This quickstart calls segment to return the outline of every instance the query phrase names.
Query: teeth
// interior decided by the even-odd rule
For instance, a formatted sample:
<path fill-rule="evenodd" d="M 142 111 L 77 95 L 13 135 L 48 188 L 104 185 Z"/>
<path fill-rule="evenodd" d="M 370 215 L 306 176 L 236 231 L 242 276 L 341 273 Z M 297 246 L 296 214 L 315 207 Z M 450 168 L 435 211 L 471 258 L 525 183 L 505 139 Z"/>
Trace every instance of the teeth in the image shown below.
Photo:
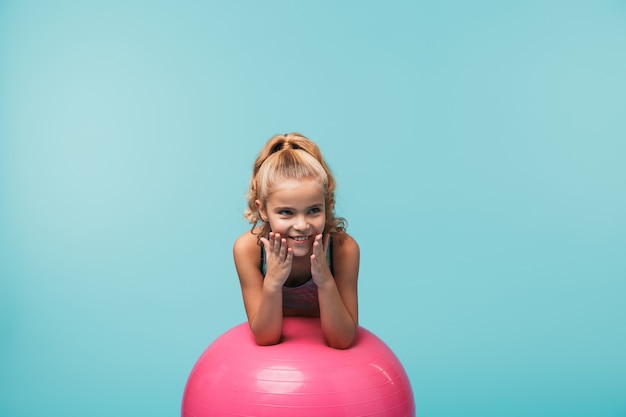
<path fill-rule="evenodd" d="M 308 239 L 308 237 L 299 236 L 297 237 L 293 237 L 294 240 L 299 241 L 304 241 Z"/>

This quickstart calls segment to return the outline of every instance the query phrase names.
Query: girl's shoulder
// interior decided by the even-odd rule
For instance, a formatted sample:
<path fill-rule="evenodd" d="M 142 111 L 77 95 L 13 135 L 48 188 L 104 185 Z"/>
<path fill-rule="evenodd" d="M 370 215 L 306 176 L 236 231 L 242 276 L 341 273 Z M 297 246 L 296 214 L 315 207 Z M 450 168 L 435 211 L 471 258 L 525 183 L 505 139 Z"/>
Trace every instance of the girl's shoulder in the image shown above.
<path fill-rule="evenodd" d="M 233 247 L 233 256 L 236 270 L 242 285 L 257 285 L 262 279 L 260 267 L 261 258 L 260 249 L 257 239 L 257 235 L 252 234 L 249 230 L 238 237 L 235 241 Z"/>
<path fill-rule="evenodd" d="M 235 241 L 233 247 L 233 252 L 236 257 L 241 256 L 248 256 L 259 257 L 260 251 L 260 247 L 258 243 L 258 239 L 257 235 L 250 232 L 251 231 L 247 231 L 240 235 Z"/>
<path fill-rule="evenodd" d="M 360 251 L 359 246 L 356 240 L 349 234 L 345 232 L 341 234 L 333 237 L 333 242 L 332 242 L 334 254 L 341 256 L 358 256 Z"/>
<path fill-rule="evenodd" d="M 356 288 L 354 286 L 357 281 L 360 261 L 360 251 L 359 246 L 355 239 L 346 233 L 342 233 L 341 235 L 335 236 L 332 242 L 332 253 L 331 257 L 332 269 L 334 278 L 338 285 L 345 289 L 348 287 L 356 294 Z"/>

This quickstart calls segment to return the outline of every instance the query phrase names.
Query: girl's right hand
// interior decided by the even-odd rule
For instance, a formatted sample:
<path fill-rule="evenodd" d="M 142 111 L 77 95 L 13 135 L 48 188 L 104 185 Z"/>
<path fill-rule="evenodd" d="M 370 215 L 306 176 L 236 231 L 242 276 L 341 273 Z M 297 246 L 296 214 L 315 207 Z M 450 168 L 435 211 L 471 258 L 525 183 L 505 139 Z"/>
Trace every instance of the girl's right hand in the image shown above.
<path fill-rule="evenodd" d="M 273 283 L 282 287 L 287 280 L 291 272 L 293 256 L 292 248 L 288 248 L 287 241 L 277 233 L 270 232 L 269 238 L 263 237 L 260 239 L 265 249 L 266 264 L 267 266 L 264 282 L 269 283 Z"/>

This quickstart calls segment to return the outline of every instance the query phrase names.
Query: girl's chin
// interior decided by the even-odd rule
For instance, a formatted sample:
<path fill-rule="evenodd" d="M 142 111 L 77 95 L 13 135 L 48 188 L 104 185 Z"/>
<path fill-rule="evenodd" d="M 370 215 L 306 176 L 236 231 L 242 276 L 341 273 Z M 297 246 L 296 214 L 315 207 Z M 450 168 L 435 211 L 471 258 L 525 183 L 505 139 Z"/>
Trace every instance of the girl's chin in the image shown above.
<path fill-rule="evenodd" d="M 292 252 L 294 257 L 303 257 L 310 256 L 312 252 L 312 250 L 311 246 L 307 246 L 309 247 L 292 247 Z"/>

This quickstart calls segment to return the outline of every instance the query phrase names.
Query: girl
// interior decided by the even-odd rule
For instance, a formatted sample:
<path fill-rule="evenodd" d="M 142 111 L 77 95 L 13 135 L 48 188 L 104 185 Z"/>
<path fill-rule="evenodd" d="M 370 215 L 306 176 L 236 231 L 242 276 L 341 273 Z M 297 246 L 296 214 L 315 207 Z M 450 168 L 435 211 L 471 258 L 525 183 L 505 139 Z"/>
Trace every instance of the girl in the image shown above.
<path fill-rule="evenodd" d="M 297 315 L 319 317 L 324 336 L 331 347 L 342 349 L 350 347 L 357 331 L 358 319 L 357 281 L 359 265 L 359 248 L 355 240 L 345 232 L 345 220 L 334 215 L 334 199 L 335 181 L 316 144 L 298 133 L 273 136 L 262 149 L 254 164 L 248 195 L 248 207 L 244 215 L 252 225 L 252 230 L 241 235 L 233 246 L 234 259 L 241 286 L 244 304 L 249 324 L 258 345 L 270 345 L 280 342 L 283 316 Z"/>

